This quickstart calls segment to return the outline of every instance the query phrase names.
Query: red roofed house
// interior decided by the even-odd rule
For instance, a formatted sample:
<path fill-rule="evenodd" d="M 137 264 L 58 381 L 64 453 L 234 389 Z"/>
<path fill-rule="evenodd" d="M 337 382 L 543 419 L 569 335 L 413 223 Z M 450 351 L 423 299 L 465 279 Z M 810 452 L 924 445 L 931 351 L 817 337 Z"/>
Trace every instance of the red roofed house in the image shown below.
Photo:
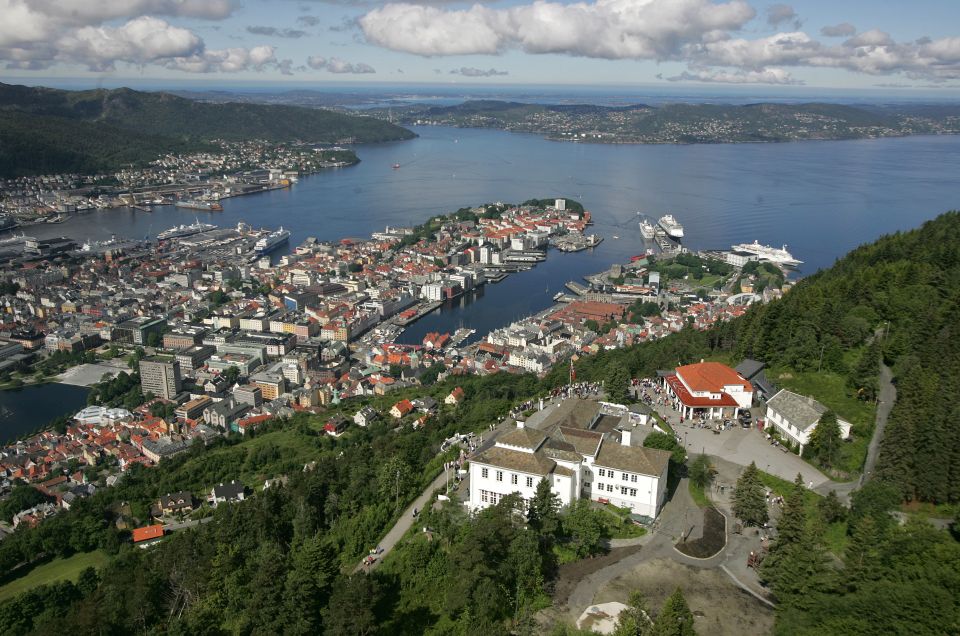
<path fill-rule="evenodd" d="M 689 418 L 700 415 L 712 418 L 722 418 L 735 417 L 741 409 L 746 409 L 751 406 L 753 398 L 753 388 L 750 382 L 728 366 L 717 362 L 701 362 L 676 368 L 675 373 L 664 376 L 666 388 L 684 417 Z"/>
<path fill-rule="evenodd" d="M 410 413 L 414 408 L 412 403 L 409 400 L 405 399 L 397 403 L 391 408 L 390 413 L 392 417 L 399 419 Z"/>
<path fill-rule="evenodd" d="M 445 404 L 452 405 L 456 405 L 460 404 L 463 400 L 465 395 L 463 389 L 460 387 L 456 387 L 444 400 Z"/>
<path fill-rule="evenodd" d="M 164 535 L 164 529 L 162 524 L 153 525 L 134 529 L 132 533 L 133 542 L 140 547 L 144 548 L 157 542 Z"/>

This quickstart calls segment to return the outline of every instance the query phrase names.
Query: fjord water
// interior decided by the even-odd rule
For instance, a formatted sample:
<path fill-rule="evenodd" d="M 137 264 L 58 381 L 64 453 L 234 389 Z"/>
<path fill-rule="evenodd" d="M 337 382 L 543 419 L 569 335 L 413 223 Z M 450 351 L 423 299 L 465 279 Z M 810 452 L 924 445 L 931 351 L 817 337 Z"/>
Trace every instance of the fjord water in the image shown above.
<path fill-rule="evenodd" d="M 581 201 L 594 215 L 593 231 L 606 239 L 596 250 L 574 254 L 551 253 L 547 262 L 485 289 L 479 303 L 465 299 L 414 324 L 401 340 L 416 343 L 427 330 L 452 331 L 462 325 L 484 332 L 546 307 L 565 281 L 599 271 L 645 250 L 636 219 L 638 210 L 655 218 L 671 212 L 686 226 L 686 245 L 692 248 L 728 248 L 731 244 L 755 240 L 777 246 L 786 244 L 794 256 L 804 261 L 803 274 L 828 266 L 852 248 L 886 233 L 910 228 L 960 205 L 960 136 L 769 144 L 679 145 L 611 145 L 552 142 L 535 135 L 486 130 L 416 127 L 417 140 L 356 147 L 361 164 L 304 178 L 293 188 L 226 200 L 223 213 L 203 213 L 163 206 L 151 214 L 125 209 L 93 212 L 62 224 L 27 229 L 36 236 L 68 235 L 78 239 L 154 235 L 171 226 L 198 218 L 224 226 L 243 220 L 256 226 L 283 226 L 292 231 L 291 248 L 310 235 L 322 240 L 367 236 L 387 225 L 410 225 L 463 206 L 495 201 L 518 202 L 533 197 L 565 196 Z"/>

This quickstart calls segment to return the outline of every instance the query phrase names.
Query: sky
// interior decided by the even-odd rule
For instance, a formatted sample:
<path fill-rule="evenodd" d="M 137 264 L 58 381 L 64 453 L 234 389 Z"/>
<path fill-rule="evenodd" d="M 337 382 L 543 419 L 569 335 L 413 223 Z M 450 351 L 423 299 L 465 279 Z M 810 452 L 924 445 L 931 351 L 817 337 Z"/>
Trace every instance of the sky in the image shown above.
<path fill-rule="evenodd" d="M 786 4 L 751 0 L 512 0 L 468 2 L 449 0 L 95 0 L 0 0 L 0 65 L 4 66 L 2 81 L 41 84 L 65 79 L 92 84 L 164 80 L 192 85 L 230 81 L 276 82 L 294 85 L 340 83 L 390 83 L 719 86 L 887 89 L 904 93 L 942 90 L 946 95 L 960 88 L 960 3 L 955 0 L 884 1 L 868 0 L 804 0 Z"/>

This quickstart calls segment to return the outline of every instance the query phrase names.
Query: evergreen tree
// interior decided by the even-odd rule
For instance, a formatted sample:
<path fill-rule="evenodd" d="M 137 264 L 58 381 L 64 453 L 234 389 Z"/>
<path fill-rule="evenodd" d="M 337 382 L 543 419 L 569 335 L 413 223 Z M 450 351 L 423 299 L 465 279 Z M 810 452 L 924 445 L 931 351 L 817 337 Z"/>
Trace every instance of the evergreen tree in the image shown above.
<path fill-rule="evenodd" d="M 687 472 L 690 480 L 696 487 L 704 489 L 712 483 L 716 471 L 711 464 L 709 459 L 705 454 L 700 454 L 690 462 Z"/>
<path fill-rule="evenodd" d="M 842 581 L 849 589 L 856 589 L 860 584 L 878 579 L 882 575 L 884 568 L 881 558 L 884 548 L 884 540 L 883 531 L 874 518 L 869 515 L 859 520 L 854 529 L 848 546 L 845 553 Z"/>
<path fill-rule="evenodd" d="M 635 590 L 630 595 L 626 608 L 621 611 L 614 632 L 614 636 L 648 636 L 652 630 L 653 622 L 650 617 L 650 611 L 645 599 L 639 591 Z"/>
<path fill-rule="evenodd" d="M 827 410 L 821 417 L 811 434 L 808 449 L 812 457 L 816 458 L 823 467 L 830 468 L 834 467 L 840 459 L 842 440 L 841 432 L 836 413 Z"/>
<path fill-rule="evenodd" d="M 357 572 L 340 581 L 334 587 L 325 616 L 325 633 L 340 636 L 366 636 L 376 632 L 377 623 L 374 608 L 379 599 L 378 587 L 372 576 Z"/>
<path fill-rule="evenodd" d="M 756 466 L 755 462 L 751 462 L 738 479 L 733 495 L 733 513 L 748 526 L 764 526 L 769 519 L 765 488 L 760 480 L 759 471 Z"/>
<path fill-rule="evenodd" d="M 650 632 L 650 636 L 695 636 L 694 617 L 679 586 L 672 595 L 666 600 L 664 605 L 657 617 Z"/>
<path fill-rule="evenodd" d="M 528 516 L 528 521 L 531 527 L 545 544 L 550 545 L 555 538 L 560 526 L 559 512 L 560 506 L 560 498 L 552 491 L 550 483 L 543 477 L 538 484 L 534 496 L 531 501 Z"/>
<path fill-rule="evenodd" d="M 795 479 L 793 486 L 786 496 L 784 501 L 783 512 L 777 524 L 777 540 L 775 545 L 780 545 L 799 542 L 805 531 L 807 523 L 805 503 L 807 489 L 804 487 L 802 475 L 798 474 Z"/>
<path fill-rule="evenodd" d="M 847 516 L 847 510 L 839 500 L 835 491 L 831 489 L 826 496 L 818 502 L 818 508 L 823 519 L 827 523 L 832 523 L 841 521 Z"/>

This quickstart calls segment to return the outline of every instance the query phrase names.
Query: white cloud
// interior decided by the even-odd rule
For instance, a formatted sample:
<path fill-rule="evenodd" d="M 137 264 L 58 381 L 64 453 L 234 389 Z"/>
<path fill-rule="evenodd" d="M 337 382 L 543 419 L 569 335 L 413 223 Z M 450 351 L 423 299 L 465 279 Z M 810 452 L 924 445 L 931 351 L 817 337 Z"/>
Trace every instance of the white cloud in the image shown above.
<path fill-rule="evenodd" d="M 237 47 L 218 50 L 206 50 L 189 56 L 177 57 L 168 60 L 163 64 L 172 69 L 196 73 L 226 72 L 230 73 L 248 70 L 262 71 L 268 68 L 289 69 L 291 65 L 290 60 L 279 61 L 276 57 L 274 47 L 270 46 L 259 46 L 249 49 Z"/>
<path fill-rule="evenodd" d="M 493 68 L 485 70 L 483 69 L 472 67 L 461 67 L 458 69 L 451 69 L 450 74 L 461 75 L 467 77 L 483 77 L 504 76 L 509 75 L 509 71 L 503 71 Z"/>
<path fill-rule="evenodd" d="M 340 74 L 369 74 L 376 73 L 375 69 L 370 65 L 363 63 L 351 63 L 336 57 L 326 58 L 319 56 L 310 56 L 307 61 L 308 66 L 316 70 L 325 70 L 331 73 Z"/>
<path fill-rule="evenodd" d="M 849 37 L 856 34 L 856 27 L 848 22 L 844 22 L 839 24 L 830 26 L 825 26 L 821 28 L 820 32 L 823 36 L 830 37 Z"/>
<path fill-rule="evenodd" d="M 708 69 L 690 72 L 686 71 L 676 76 L 665 78 L 669 81 L 691 81 L 709 83 L 747 84 L 799 85 L 805 83 L 792 77 L 790 73 L 783 69 L 777 68 L 768 68 L 758 71 L 727 71 Z"/>
<path fill-rule="evenodd" d="M 84 27 L 63 38 L 58 45 L 59 56 L 82 63 L 95 70 L 112 69 L 117 61 L 141 65 L 165 58 L 191 56 L 203 50 L 203 41 L 189 30 L 173 26 L 158 18 L 141 17 L 129 21 L 118 27 Z"/>
<path fill-rule="evenodd" d="M 557 53 L 604 59 L 674 59 L 685 44 L 709 41 L 741 27 L 755 16 L 755 11 L 743 0 L 715 3 L 708 0 L 599 0 L 566 4 L 544 0 L 536 0 L 533 4 L 496 9 L 477 4 L 467 9 L 452 10 L 404 3 L 387 5 L 370 11 L 358 20 L 367 41 L 383 47 L 424 56 L 478 54 L 496 54 L 513 48 L 536 54 Z"/>
<path fill-rule="evenodd" d="M 774 4 L 767 8 L 767 23 L 773 27 L 777 27 L 784 23 L 790 23 L 796 31 L 801 27 L 801 21 L 798 15 L 792 6 L 785 4 Z"/>

